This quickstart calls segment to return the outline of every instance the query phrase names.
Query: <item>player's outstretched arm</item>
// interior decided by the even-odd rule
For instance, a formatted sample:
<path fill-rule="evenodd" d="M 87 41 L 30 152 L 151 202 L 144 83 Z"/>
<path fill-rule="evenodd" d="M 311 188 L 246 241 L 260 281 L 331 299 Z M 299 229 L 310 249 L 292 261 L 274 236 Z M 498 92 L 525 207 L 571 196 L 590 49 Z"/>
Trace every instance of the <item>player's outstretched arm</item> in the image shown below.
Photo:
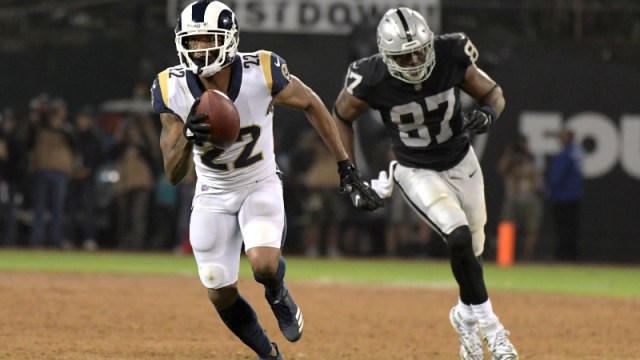
<path fill-rule="evenodd" d="M 357 169 L 348 157 L 335 124 L 329 112 L 316 93 L 295 77 L 291 75 L 291 80 L 288 86 L 279 93 L 274 99 L 274 104 L 280 104 L 303 111 L 308 119 L 324 140 L 338 162 L 338 172 L 340 176 L 340 187 L 342 192 L 349 195 L 355 207 L 371 211 L 385 205 L 379 197 L 367 184 L 363 182 Z"/>
<path fill-rule="evenodd" d="M 343 89 L 338 96 L 332 111 L 332 117 L 337 128 L 343 143 L 350 158 L 355 160 L 355 140 L 353 127 L 353 123 L 370 108 L 367 103 L 350 94 Z M 353 205 L 357 208 L 371 211 L 384 206 L 384 202 L 378 195 L 366 182 L 362 181 L 361 176 L 355 165 L 349 159 L 338 163 L 338 171 L 340 178 L 340 187 L 342 192 L 349 195 Z"/>
<path fill-rule="evenodd" d="M 302 110 L 305 114 L 308 120 L 320 135 L 325 143 L 328 147 L 337 161 L 346 160 L 347 154 L 341 141 L 338 132 L 329 112 L 316 93 L 312 90 L 296 77 L 291 75 L 289 84 L 274 98 L 273 103 L 283 105 L 295 109 Z"/>
<path fill-rule="evenodd" d="M 360 116 L 366 112 L 369 108 L 367 103 L 350 94 L 343 89 L 338 96 L 332 111 L 332 118 L 338 130 L 341 139 L 350 158 L 356 161 L 355 154 L 355 139 L 353 127 L 353 122 L 357 120 Z"/>
<path fill-rule="evenodd" d="M 162 124 L 162 128 L 160 138 L 160 145 L 163 157 L 165 173 L 169 181 L 174 185 L 180 182 L 186 175 L 190 168 L 190 164 L 193 144 L 183 135 L 184 122 L 176 115 L 171 113 L 161 113 L 160 117 Z"/>

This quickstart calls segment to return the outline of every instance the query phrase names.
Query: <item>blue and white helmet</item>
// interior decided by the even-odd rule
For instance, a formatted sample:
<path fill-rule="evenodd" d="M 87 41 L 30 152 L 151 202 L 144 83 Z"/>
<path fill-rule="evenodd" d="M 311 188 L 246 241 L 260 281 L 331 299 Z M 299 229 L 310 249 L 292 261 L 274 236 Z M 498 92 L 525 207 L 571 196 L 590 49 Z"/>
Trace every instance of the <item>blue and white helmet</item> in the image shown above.
<path fill-rule="evenodd" d="M 229 7 L 219 1 L 205 0 L 200 0 L 190 4 L 182 11 L 175 30 L 175 43 L 182 66 L 196 74 L 206 77 L 213 75 L 232 62 L 237 52 L 239 37 L 238 27 L 236 17 Z M 188 43 L 190 36 L 212 36 L 214 47 L 198 49 L 191 49 Z"/>
<path fill-rule="evenodd" d="M 424 18 L 417 12 L 405 7 L 388 10 L 383 16 L 377 28 L 377 41 L 379 50 L 391 75 L 403 81 L 410 83 L 420 83 L 427 79 L 435 66 L 434 35 Z M 417 54 L 423 61 L 419 65 L 405 67 L 396 62 L 397 58 L 409 55 L 413 53 Z"/>

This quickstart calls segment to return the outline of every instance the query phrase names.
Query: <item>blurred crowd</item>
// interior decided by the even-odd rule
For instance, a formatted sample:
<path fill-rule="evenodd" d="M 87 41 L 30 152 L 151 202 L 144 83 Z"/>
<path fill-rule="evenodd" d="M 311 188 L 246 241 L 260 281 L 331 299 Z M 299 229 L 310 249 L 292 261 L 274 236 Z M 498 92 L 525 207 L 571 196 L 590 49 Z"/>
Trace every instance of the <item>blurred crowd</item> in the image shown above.
<path fill-rule="evenodd" d="M 30 101 L 28 114 L 22 119 L 11 109 L 4 109 L 0 118 L 0 199 L 2 218 L 0 222 L 1 246 L 9 247 L 59 249 L 63 250 L 82 249 L 89 251 L 104 249 L 123 251 L 188 251 L 188 228 L 190 209 L 196 178 L 193 169 L 187 178 L 175 187 L 164 176 L 162 157 L 158 143 L 160 126 L 157 116 L 144 106 L 123 105 L 109 106 L 84 106 L 72 112 L 64 99 L 41 94 Z M 431 231 L 405 205 L 398 193 L 381 212 L 366 213 L 353 209 L 348 199 L 338 191 L 339 181 L 335 161 L 316 133 L 307 128 L 297 135 L 297 140 L 287 148 L 280 146 L 277 150 L 279 165 L 284 173 L 288 230 L 287 251 L 312 257 L 373 256 L 425 257 L 445 255 L 439 241 L 430 241 Z"/>
<path fill-rule="evenodd" d="M 551 158 L 549 164 L 545 166 L 545 160 L 531 152 L 528 138 L 519 133 L 501 155 L 496 168 L 503 179 L 504 194 L 499 218 L 498 237 L 504 224 L 510 224 L 514 231 L 514 257 L 519 261 L 539 260 L 545 257 L 539 252 L 542 248 L 539 243 L 542 233 L 545 204 L 549 211 L 553 232 L 554 245 L 547 260 L 552 259 L 569 262 L 578 260 L 578 246 L 580 242 L 579 225 L 581 202 L 583 193 L 582 152 L 581 146 L 575 142 L 573 130 L 565 128 L 557 134 L 560 149 L 559 153 Z"/>
<path fill-rule="evenodd" d="M 42 93 L 29 101 L 28 112 L 21 114 L 9 108 L 0 111 L 0 246 L 95 250 L 106 249 L 157 251 L 183 251 L 188 243 L 188 225 L 195 173 L 175 188 L 165 179 L 159 145 L 159 120 L 150 111 L 147 84 L 140 87 L 135 102 L 106 107 L 102 104 L 78 107 L 83 91 L 66 100 Z M 399 194 L 394 194 L 384 209 L 373 213 L 356 212 L 338 191 L 336 165 L 313 133 L 286 133 L 287 143 L 277 144 L 278 163 L 284 172 L 288 233 L 286 251 L 311 256 L 446 256 L 443 242 L 409 209 Z M 442 32 L 462 31 L 469 33 L 478 44 L 487 45 L 483 57 L 489 67 L 509 55 L 507 49 L 521 42 L 551 44 L 596 44 L 603 56 L 625 56 L 625 51 L 608 51 L 616 44 L 622 49 L 636 46 L 640 37 L 639 5 L 633 0 L 604 1 L 600 0 L 524 0 L 520 2 L 499 0 L 481 4 L 465 1 L 442 2 Z M 135 79 L 152 79 L 159 65 L 175 63 L 175 53 L 164 43 L 173 31 L 164 25 L 166 4 L 122 1 L 116 3 L 49 13 L 32 7 L 4 20 L 35 24 L 39 26 L 7 26 L 0 47 L 10 69 L 12 59 L 23 68 L 26 50 L 35 51 L 37 59 L 49 53 L 64 54 L 68 51 L 53 51 L 55 46 L 71 44 L 87 52 L 109 49 L 110 54 L 124 47 L 131 63 L 121 63 L 118 68 L 135 70 Z M 545 205 L 544 167 L 525 150 L 504 156 L 498 171 L 505 180 L 505 202 L 500 214 L 500 221 L 512 221 L 520 227 L 523 240 L 518 242 L 523 258 L 535 258 L 542 226 L 540 212 Z M 377 51 L 374 36 L 377 19 L 366 18 L 355 26 L 347 41 L 347 60 L 352 61 Z M 386 148 L 381 143 L 358 156 L 365 178 L 370 179 L 387 166 Z M 382 142 L 381 128 L 369 125 L 379 123 L 368 114 L 360 122 L 359 136 Z M 40 77 L 51 82 L 68 75 L 49 65 Z M 66 18 L 73 19 L 79 14 L 99 20 L 90 22 L 104 27 L 88 28 Z M 131 81 L 132 75 L 123 71 L 113 80 Z M 7 94 L 7 101 L 17 102 L 17 95 Z M 25 104 L 15 104 L 14 109 L 23 110 Z M 131 28 L 139 29 L 133 33 L 145 36 L 131 36 Z M 5 81 L 15 82 L 9 73 Z M 79 31 L 88 36 L 78 38 Z"/>
<path fill-rule="evenodd" d="M 85 106 L 71 113 L 65 100 L 42 94 L 31 100 L 26 118 L 20 118 L 10 109 L 4 109 L 0 119 L 0 201 L 2 208 L 2 246 L 21 247 L 95 250 L 99 248 L 130 250 L 172 249 L 180 245 L 187 232 L 188 214 L 195 178 L 195 174 L 176 187 L 171 186 L 163 176 L 161 156 L 158 145 L 158 128 L 150 113 L 130 111 L 108 112 L 92 106 Z"/>

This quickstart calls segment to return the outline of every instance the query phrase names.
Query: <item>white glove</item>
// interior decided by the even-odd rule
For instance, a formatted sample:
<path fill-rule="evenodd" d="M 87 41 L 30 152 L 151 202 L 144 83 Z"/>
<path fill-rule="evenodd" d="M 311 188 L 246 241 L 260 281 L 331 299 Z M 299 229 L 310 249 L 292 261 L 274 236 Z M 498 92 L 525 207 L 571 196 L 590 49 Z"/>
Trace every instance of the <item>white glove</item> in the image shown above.
<path fill-rule="evenodd" d="M 397 160 L 392 160 L 389 165 L 389 171 L 388 176 L 386 171 L 381 171 L 377 179 L 371 179 L 371 188 L 377 193 L 380 198 L 387 198 L 391 197 L 393 191 L 394 183 L 394 179 L 393 174 Z"/>

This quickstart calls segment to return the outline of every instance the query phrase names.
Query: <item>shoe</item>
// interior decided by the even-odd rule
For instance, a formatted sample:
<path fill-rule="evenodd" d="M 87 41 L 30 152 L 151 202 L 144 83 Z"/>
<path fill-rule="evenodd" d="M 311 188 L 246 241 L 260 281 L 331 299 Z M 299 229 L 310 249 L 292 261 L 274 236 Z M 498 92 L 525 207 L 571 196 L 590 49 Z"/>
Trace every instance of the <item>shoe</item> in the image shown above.
<path fill-rule="evenodd" d="M 498 330 L 491 332 L 490 335 L 485 335 L 483 338 L 489 352 L 491 354 L 492 360 L 518 360 L 518 354 L 515 348 L 508 338 L 509 332 L 498 322 L 481 326 L 483 333 L 487 333 L 486 328 L 493 328 Z"/>
<path fill-rule="evenodd" d="M 262 360 L 284 360 L 284 358 L 279 351 L 277 344 L 272 342 L 272 346 L 276 351 L 276 355 L 274 356 L 270 355 L 258 357 L 260 358 L 257 359 Z"/>
<path fill-rule="evenodd" d="M 483 346 L 477 322 L 474 331 L 469 331 L 462 323 L 463 320 L 458 313 L 455 306 L 451 309 L 450 316 L 449 316 L 451 324 L 459 336 L 460 344 L 460 360 L 483 360 L 484 353 L 483 352 Z"/>
<path fill-rule="evenodd" d="M 286 339 L 291 342 L 298 341 L 301 337 L 304 323 L 303 322 L 303 318 L 300 310 L 289 293 L 289 292 L 284 282 L 279 295 L 275 298 L 271 298 L 266 294 L 266 298 L 270 305 L 274 314 L 276 317 L 281 331 Z"/>

